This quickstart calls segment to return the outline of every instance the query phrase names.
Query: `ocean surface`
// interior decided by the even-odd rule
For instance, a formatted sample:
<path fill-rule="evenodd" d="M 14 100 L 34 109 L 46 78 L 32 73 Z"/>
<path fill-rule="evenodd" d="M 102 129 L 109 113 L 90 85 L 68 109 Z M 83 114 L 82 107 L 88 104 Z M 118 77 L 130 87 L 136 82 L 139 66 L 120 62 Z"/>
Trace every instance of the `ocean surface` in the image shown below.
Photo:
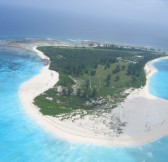
<path fill-rule="evenodd" d="M 107 16 L 101 17 L 102 13 L 101 11 L 95 16 L 84 14 L 78 14 L 71 12 L 66 11 L 52 10 L 45 10 L 37 8 L 31 7 L 32 8 L 15 5 L 4 5 L 0 4 L 0 39 L 8 39 L 15 38 L 13 39 L 30 38 L 53 38 L 63 40 L 71 39 L 78 40 L 84 40 L 107 41 L 118 44 L 129 44 L 147 46 L 151 47 L 164 49 L 168 50 L 168 23 L 166 17 L 167 13 L 164 13 L 163 17 L 158 19 L 158 18 L 151 15 L 154 21 L 147 17 L 152 13 L 147 15 L 143 16 L 141 20 L 132 17 L 132 13 L 128 18 L 124 18 L 128 13 L 130 11 L 121 10 L 120 13 L 114 14 L 109 17 Z M 130 4 L 133 3 L 128 1 L 130 5 L 127 10 L 135 8 Z M 157 16 L 160 13 L 157 9 L 155 10 L 158 11 Z M 162 23 L 159 21 L 163 19 L 164 20 Z M 143 14 L 142 10 L 139 14 Z M 111 9 L 112 14 L 114 9 Z M 94 9 L 95 9 L 97 5 L 96 3 Z M 37 0 L 33 3 L 37 3 Z M 158 4 L 159 8 L 161 6 Z M 162 10 L 162 8 L 158 9 Z"/>
<path fill-rule="evenodd" d="M 131 148 L 126 148 L 104 147 L 86 144 L 77 144 L 68 142 L 54 137 L 50 134 L 46 133 L 35 121 L 28 116 L 20 102 L 18 93 L 20 85 L 25 81 L 39 73 L 43 66 L 42 62 L 33 52 L 4 46 L 0 46 L 0 162 L 168 162 L 168 137 L 160 139 L 150 144 L 145 145 L 141 147 Z M 159 97 L 168 98 L 167 80 L 168 80 L 168 60 L 163 60 L 155 64 L 159 70 L 159 72 L 155 74 L 151 80 L 151 92 Z"/>
<path fill-rule="evenodd" d="M 150 93 L 151 93 L 156 96 L 161 98 L 168 99 L 168 59 L 164 59 L 166 60 L 160 60 L 160 61 L 155 63 L 154 66 L 160 71 L 156 73 L 156 74 L 152 76 L 150 83 Z"/>

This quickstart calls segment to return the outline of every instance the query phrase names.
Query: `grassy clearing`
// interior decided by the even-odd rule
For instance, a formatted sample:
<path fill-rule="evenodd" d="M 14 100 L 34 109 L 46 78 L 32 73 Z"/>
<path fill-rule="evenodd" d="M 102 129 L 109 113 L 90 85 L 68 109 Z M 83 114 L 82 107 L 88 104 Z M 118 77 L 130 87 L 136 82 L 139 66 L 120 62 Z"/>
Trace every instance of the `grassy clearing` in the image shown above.
<path fill-rule="evenodd" d="M 80 77 L 82 79 L 86 81 L 87 80 L 89 80 L 90 84 L 90 90 L 97 89 L 97 97 L 101 97 L 102 96 L 104 97 L 109 95 L 113 95 L 116 89 L 124 87 L 129 84 L 132 80 L 132 78 L 131 77 L 127 75 L 127 71 L 128 63 L 124 63 L 120 62 L 121 63 L 115 63 L 111 65 L 110 66 L 109 68 L 105 68 L 105 66 L 103 65 L 98 65 L 97 70 L 96 68 L 96 73 L 95 75 L 91 75 L 85 74 Z M 124 66 L 125 66 L 125 69 L 120 71 L 120 72 L 113 74 L 113 72 L 117 65 Z M 110 76 L 110 80 L 108 86 L 106 81 L 108 76 Z M 118 75 L 119 79 L 117 81 L 116 79 Z"/>

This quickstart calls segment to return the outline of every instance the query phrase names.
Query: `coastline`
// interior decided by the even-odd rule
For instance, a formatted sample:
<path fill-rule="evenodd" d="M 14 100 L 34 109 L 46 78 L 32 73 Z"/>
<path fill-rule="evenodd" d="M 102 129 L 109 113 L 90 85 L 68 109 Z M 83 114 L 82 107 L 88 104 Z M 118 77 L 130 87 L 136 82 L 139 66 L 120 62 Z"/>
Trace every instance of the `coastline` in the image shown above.
<path fill-rule="evenodd" d="M 121 120 L 128 123 L 126 128 L 121 136 L 117 137 L 109 138 L 105 136 L 98 137 L 95 133 L 90 132 L 84 136 L 85 131 L 84 129 L 73 127 L 70 122 L 69 124 L 60 121 L 54 118 L 55 117 L 44 116 L 40 113 L 38 109 L 33 103 L 33 99 L 40 94 L 52 87 L 57 83 L 59 79 L 59 75 L 57 72 L 49 70 L 49 65 L 43 67 L 42 71 L 37 75 L 31 79 L 22 84 L 19 91 L 19 95 L 22 103 L 27 113 L 48 132 L 52 135 L 54 135 L 58 138 L 78 143 L 83 143 L 100 145 L 111 146 L 134 146 L 139 146 L 153 141 L 168 134 L 168 119 L 162 126 L 157 125 L 149 131 L 146 131 L 146 115 L 149 116 L 149 114 L 156 115 L 159 113 L 164 114 L 168 113 L 168 108 L 165 106 L 168 105 L 168 101 L 151 95 L 149 92 L 149 81 L 151 77 L 157 70 L 153 64 L 161 59 L 165 59 L 165 57 L 149 61 L 145 66 L 147 81 L 146 85 L 144 88 L 133 91 L 124 102 L 117 108 L 113 112 L 116 116 L 120 116 Z M 41 59 L 50 59 L 40 51 L 38 51 L 35 46 L 33 49 Z M 162 119 L 160 116 L 157 121 L 160 125 Z M 137 124 L 140 126 L 140 130 L 136 131 Z M 157 106 L 162 106 L 163 108 L 157 110 Z M 145 104 L 147 107 L 140 108 L 140 106 Z M 157 123 L 151 122 L 150 126 Z M 154 103 L 151 106 L 151 101 Z M 133 100 L 137 100 L 134 103 Z M 137 118 L 141 118 L 137 121 Z"/>

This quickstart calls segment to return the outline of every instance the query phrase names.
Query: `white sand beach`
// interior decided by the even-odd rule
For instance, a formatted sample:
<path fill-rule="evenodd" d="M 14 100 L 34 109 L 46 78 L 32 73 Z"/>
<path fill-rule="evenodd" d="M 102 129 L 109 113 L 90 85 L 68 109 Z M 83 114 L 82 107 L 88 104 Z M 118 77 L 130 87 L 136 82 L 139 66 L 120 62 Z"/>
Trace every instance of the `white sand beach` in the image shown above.
<path fill-rule="evenodd" d="M 103 122 L 103 118 L 91 120 L 94 119 L 90 116 L 83 119 L 77 120 L 77 122 L 73 122 L 69 120 L 65 121 L 60 121 L 57 117 L 44 116 L 40 113 L 38 108 L 33 104 L 33 99 L 37 96 L 53 86 L 57 83 L 59 79 L 59 75 L 57 72 L 49 70 L 49 65 L 45 66 L 40 73 L 31 79 L 22 84 L 19 91 L 20 98 L 23 105 L 27 113 L 37 122 L 49 133 L 56 136 L 57 138 L 61 138 L 65 140 L 80 143 L 84 143 L 100 145 L 111 146 L 139 146 L 156 140 L 164 136 L 168 135 L 168 101 L 151 95 L 149 92 L 149 82 L 150 78 L 157 70 L 153 65 L 154 62 L 160 60 L 158 59 L 146 63 L 145 69 L 147 76 L 147 85 L 143 88 L 132 91 L 130 95 L 127 98 L 119 107 L 114 109 L 110 115 L 114 116 L 118 118 L 127 125 L 123 129 L 123 133 L 118 136 L 114 133 L 107 133 L 110 131 L 108 127 L 105 126 Z M 33 50 L 37 53 L 40 58 L 50 60 L 43 53 L 39 51 L 34 46 Z M 93 126 L 95 131 L 92 130 Z M 165 59 L 164 57 L 159 59 Z"/>

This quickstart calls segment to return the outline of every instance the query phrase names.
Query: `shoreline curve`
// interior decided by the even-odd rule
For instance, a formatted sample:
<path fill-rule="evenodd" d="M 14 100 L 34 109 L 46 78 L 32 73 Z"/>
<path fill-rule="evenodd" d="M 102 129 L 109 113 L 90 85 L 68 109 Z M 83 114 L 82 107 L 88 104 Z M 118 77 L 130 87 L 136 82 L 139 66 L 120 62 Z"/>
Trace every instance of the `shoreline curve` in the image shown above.
<path fill-rule="evenodd" d="M 134 130 L 131 125 L 129 129 L 120 137 L 112 138 L 100 138 L 96 135 L 90 136 L 85 136 L 84 133 L 77 130 L 72 129 L 70 126 L 66 126 L 62 123 L 58 121 L 54 123 L 49 116 L 45 116 L 40 113 L 39 110 L 33 103 L 34 98 L 50 88 L 51 88 L 58 82 L 59 78 L 59 74 L 55 71 L 49 70 L 49 65 L 42 67 L 41 72 L 34 77 L 23 83 L 20 87 L 19 92 L 19 96 L 22 104 L 28 114 L 41 126 L 48 132 L 52 135 L 56 136 L 58 138 L 77 143 L 84 143 L 91 144 L 108 146 L 123 147 L 133 147 L 142 145 L 156 140 L 168 134 L 168 124 L 164 127 L 160 129 L 160 133 L 156 133 L 156 129 L 151 131 L 146 134 L 140 134 L 140 136 L 132 135 L 130 130 Z M 167 59 L 168 57 L 161 57 L 163 58 L 156 59 L 149 62 L 145 65 L 146 76 L 147 80 L 145 87 L 139 90 L 138 94 L 134 94 L 134 92 L 131 93 L 126 100 L 126 102 L 121 105 L 125 106 L 126 103 L 126 109 L 122 112 L 130 115 L 127 110 L 127 100 L 129 106 L 129 101 L 138 97 L 145 96 L 146 99 L 156 100 L 165 104 L 168 104 L 168 101 L 151 95 L 149 92 L 149 81 L 152 75 L 158 71 L 154 66 L 154 62 L 158 61 L 161 59 Z M 42 52 L 38 50 L 37 51 L 37 47 L 34 47 L 33 50 L 42 59 L 50 59 Z M 116 108 L 115 113 L 121 112 L 120 108 Z M 165 111 L 168 112 L 168 107 Z M 133 113 L 137 113 L 134 110 Z M 134 95 L 132 99 L 132 94 Z M 133 110 L 133 108 L 128 110 Z M 150 114 L 150 109 L 149 112 Z"/>

